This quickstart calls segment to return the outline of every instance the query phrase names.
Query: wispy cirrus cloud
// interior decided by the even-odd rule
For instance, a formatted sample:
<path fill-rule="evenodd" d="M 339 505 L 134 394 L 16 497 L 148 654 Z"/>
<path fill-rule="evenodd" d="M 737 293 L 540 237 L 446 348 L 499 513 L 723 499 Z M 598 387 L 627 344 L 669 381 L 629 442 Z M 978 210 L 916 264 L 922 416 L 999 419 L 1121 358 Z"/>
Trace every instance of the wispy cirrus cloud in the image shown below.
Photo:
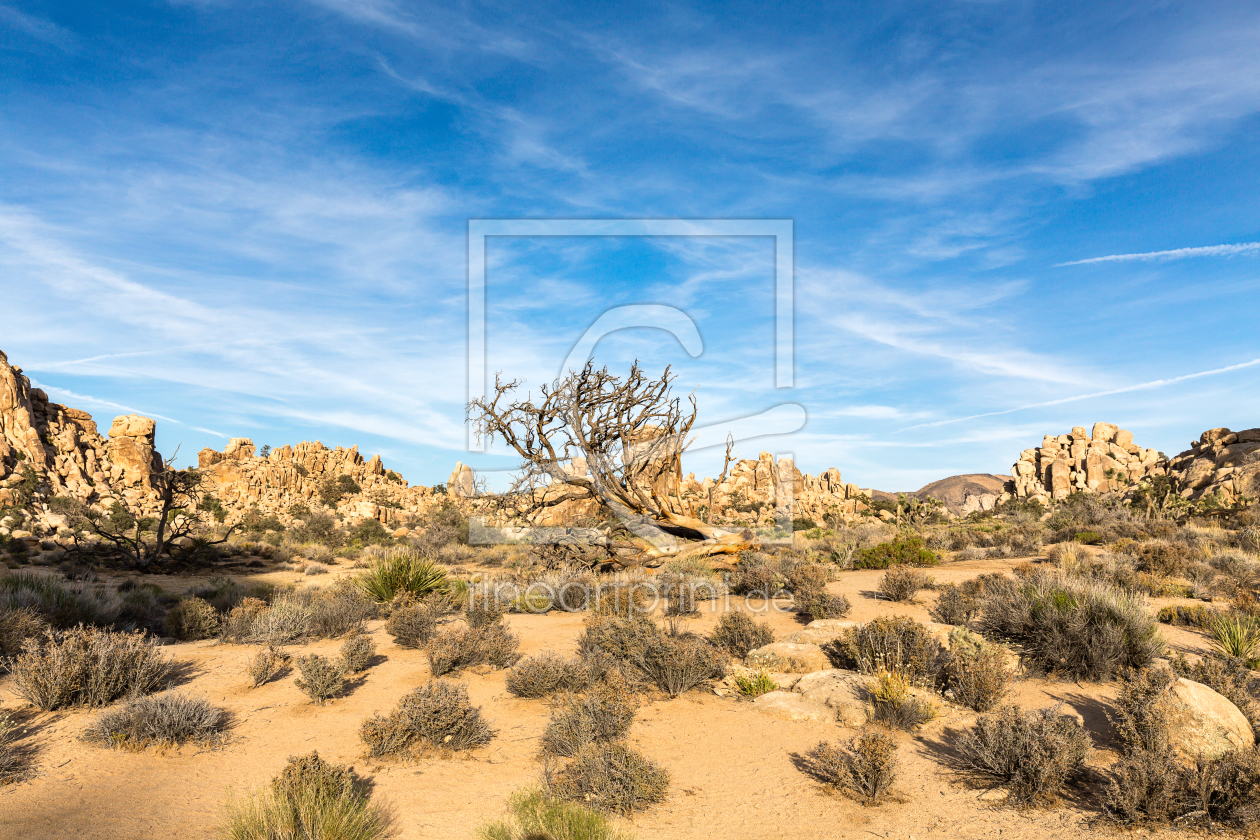
<path fill-rule="evenodd" d="M 1260 254 L 1260 242 L 1191 247 L 1150 252 L 1109 255 L 1058 263 L 1052 267 L 1061 267 L 1112 262 L 1143 261 L 1168 261 L 1201 257 L 1229 257 L 1243 255 Z"/>

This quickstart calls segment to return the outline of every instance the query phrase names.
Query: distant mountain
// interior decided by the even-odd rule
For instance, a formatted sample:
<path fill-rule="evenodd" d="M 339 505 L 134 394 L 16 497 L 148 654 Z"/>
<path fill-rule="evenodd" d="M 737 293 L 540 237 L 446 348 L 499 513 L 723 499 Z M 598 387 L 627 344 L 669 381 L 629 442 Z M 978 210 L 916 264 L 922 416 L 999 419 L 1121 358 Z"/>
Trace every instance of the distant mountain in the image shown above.
<path fill-rule="evenodd" d="M 1004 485 L 1009 481 L 1011 477 L 989 474 L 965 474 L 945 478 L 928 484 L 916 491 L 904 491 L 907 495 L 919 498 L 932 497 L 944 503 L 947 508 L 956 514 L 963 514 L 982 507 L 990 507 L 1003 492 Z M 894 500 L 898 497 L 896 492 L 873 491 L 872 498 L 876 500 L 883 499 Z M 986 496 L 993 497 L 985 506 L 981 501 Z"/>

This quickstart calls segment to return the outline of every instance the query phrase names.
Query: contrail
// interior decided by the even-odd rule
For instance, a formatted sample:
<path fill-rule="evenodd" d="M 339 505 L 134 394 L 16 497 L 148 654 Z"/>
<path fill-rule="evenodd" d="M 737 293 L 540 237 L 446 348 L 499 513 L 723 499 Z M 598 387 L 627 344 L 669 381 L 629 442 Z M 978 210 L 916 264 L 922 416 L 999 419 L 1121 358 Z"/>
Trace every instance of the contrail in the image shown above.
<path fill-rule="evenodd" d="M 1034 408 L 1048 407 L 1083 400 L 1142 390 L 1158 388 L 1193 379 L 1230 372 L 1254 366 L 1260 365 L 1260 357 L 1246 362 L 1215 369 L 1180 376 L 1167 379 L 1162 379 L 1115 389 L 1063 398 L 1055 400 L 1025 405 L 1014 408 L 911 426 L 898 430 L 902 432 L 921 428 L 934 427 L 988 417 L 1005 415 Z"/>
<path fill-rule="evenodd" d="M 1204 256 L 1231 256 L 1254 253 L 1260 251 L 1260 242 L 1195 247 L 1140 253 L 1112 255 L 1083 259 L 1056 264 L 1052 267 L 1061 267 L 1106 262 L 1131 261 L 1165 261 Z"/>

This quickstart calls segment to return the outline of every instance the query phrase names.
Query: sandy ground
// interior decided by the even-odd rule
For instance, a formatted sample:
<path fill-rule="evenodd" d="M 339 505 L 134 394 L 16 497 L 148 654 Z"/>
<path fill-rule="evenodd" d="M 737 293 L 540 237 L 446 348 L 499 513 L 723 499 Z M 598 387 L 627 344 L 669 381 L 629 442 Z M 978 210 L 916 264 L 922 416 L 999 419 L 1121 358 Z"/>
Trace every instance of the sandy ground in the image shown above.
<path fill-rule="evenodd" d="M 322 707 L 309 704 L 289 673 L 258 689 L 249 689 L 243 668 L 257 648 L 204 642 L 169 645 L 169 654 L 190 667 L 180 690 L 203 696 L 231 711 L 235 721 L 225 746 L 135 753 L 92 747 L 78 740 L 91 712 L 36 713 L 13 696 L 8 679 L 0 682 L 0 704 L 28 725 L 38 767 L 30 780 L 0 788 L 0 840 L 167 840 L 214 837 L 223 802 L 230 794 L 268 783 L 289 756 L 317 749 L 324 758 L 353 765 L 395 815 L 399 838 L 472 838 L 478 826 L 502 815 L 511 792 L 538 781 L 537 741 L 550 715 L 546 701 L 518 699 L 504 690 L 504 671 L 460 676 L 498 734 L 491 744 L 463 758 L 428 758 L 408 763 L 368 761 L 356 734 L 362 721 L 376 711 L 389 711 L 403 694 L 429 678 L 425 653 L 396 647 L 377 621 L 369 625 L 380 655 L 376 664 L 341 697 Z M 631 744 L 670 770 L 673 781 L 667 802 L 634 818 L 630 827 L 638 837 L 677 840 L 703 837 L 810 840 L 841 837 L 922 838 L 1068 838 L 1113 832 L 1090 824 L 1098 813 L 1079 799 L 1049 810 L 1019 811 L 995 805 L 995 793 L 967 788 L 947 772 L 940 760 L 951 730 L 969 725 L 975 715 L 943 703 L 943 716 L 915 734 L 900 733 L 900 801 L 869 809 L 828 791 L 796 768 L 792 759 L 824 739 L 837 740 L 854 734 L 834 723 L 778 721 L 759 712 L 747 701 L 694 691 L 674 700 L 656 699 L 642 707 L 630 736 Z M 1102 768 L 1115 759 L 1104 709 L 1116 686 L 1033 679 L 1017 681 L 1010 697 L 1026 707 L 1062 702 L 1082 713 L 1099 749 L 1093 764 Z M 571 654 L 583 623 L 582 614 L 508 615 L 526 656 L 548 649 Z M 856 621 L 892 612 L 926 621 L 934 593 L 922 593 L 917 604 L 897 605 L 873 598 L 881 571 L 845 572 L 830 588 L 851 598 Z M 950 563 L 932 572 L 939 582 L 957 582 L 987 571 L 1004 571 L 1020 560 Z M 1199 633 L 1164 627 L 1171 648 L 1200 653 L 1207 647 Z M 802 627 L 792 614 L 768 610 L 763 614 L 779 638 Z M 332 654 L 340 642 L 325 641 L 289 650 Z M 706 633 L 718 616 L 707 607 L 692 627 Z M 293 579 L 292 572 L 266 574 L 274 583 Z"/>

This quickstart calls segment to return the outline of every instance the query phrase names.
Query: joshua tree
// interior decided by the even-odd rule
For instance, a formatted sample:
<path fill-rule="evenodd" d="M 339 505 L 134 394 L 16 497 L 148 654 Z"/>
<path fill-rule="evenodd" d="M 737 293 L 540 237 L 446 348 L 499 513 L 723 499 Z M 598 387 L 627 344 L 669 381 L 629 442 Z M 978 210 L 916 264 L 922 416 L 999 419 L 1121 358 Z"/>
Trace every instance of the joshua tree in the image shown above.
<path fill-rule="evenodd" d="M 673 376 L 668 366 L 659 379 L 646 377 L 636 361 L 624 381 L 588 361 L 584 368 L 541 388 L 540 399 L 516 397 L 519 380 L 505 382 L 496 375 L 494 394 L 468 404 L 479 437 L 500 438 L 522 458 L 522 470 L 508 492 L 497 497 L 503 511 L 510 516 L 526 519 L 549 508 L 590 501 L 614 514 L 641 542 L 643 561 L 684 553 L 710 554 L 735 553 L 752 545 L 749 532 L 732 533 L 703 520 L 681 497 L 681 458 L 698 411 L 693 394 L 684 401 L 672 395 Z M 723 479 L 731 463 L 732 442 L 728 437 Z M 693 542 L 680 546 L 677 538 Z"/>

